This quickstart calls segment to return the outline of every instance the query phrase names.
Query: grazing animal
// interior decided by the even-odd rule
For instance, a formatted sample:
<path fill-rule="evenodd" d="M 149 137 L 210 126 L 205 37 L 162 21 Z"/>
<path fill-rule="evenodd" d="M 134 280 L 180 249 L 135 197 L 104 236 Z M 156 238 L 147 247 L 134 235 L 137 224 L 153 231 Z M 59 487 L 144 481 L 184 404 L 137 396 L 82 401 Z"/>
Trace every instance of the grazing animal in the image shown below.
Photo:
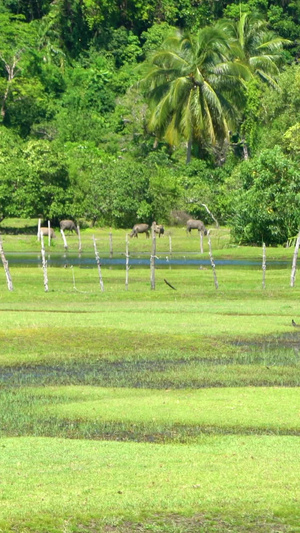
<path fill-rule="evenodd" d="M 72 220 L 66 219 L 67 220 L 62 220 L 60 223 L 60 229 L 64 231 L 67 230 L 71 231 L 75 231 L 78 235 L 78 230 L 75 224 Z"/>
<path fill-rule="evenodd" d="M 186 224 L 186 231 L 190 233 L 192 229 L 197 229 L 199 233 L 200 232 L 203 232 L 205 236 L 206 234 L 207 236 L 207 230 L 205 227 L 203 222 L 199 220 L 191 219 L 189 219 Z"/>
<path fill-rule="evenodd" d="M 138 237 L 138 234 L 141 233 L 146 233 L 146 238 L 149 238 L 149 225 L 147 224 L 135 224 L 130 234 L 130 237 Z"/>
<path fill-rule="evenodd" d="M 49 232 L 49 228 L 47 227 L 41 227 L 40 229 L 40 233 L 44 235 L 42 236 L 48 236 Z M 54 232 L 53 228 L 50 228 L 50 235 L 51 239 L 54 238 L 56 238 L 55 232 Z"/>
<path fill-rule="evenodd" d="M 156 225 L 156 222 L 154 228 L 155 233 L 159 235 L 159 239 L 161 235 L 164 235 L 165 229 L 164 231 L 164 226 L 160 224 L 161 225 Z"/>

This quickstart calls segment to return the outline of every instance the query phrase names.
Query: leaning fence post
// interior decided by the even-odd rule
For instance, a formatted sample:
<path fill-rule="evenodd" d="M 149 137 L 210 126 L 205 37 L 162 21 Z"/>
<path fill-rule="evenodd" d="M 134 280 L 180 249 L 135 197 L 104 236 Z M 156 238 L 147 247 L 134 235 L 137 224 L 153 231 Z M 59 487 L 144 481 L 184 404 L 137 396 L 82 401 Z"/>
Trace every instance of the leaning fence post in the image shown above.
<path fill-rule="evenodd" d="M 8 290 L 12 291 L 13 290 L 13 286 L 11 277 L 9 269 L 8 261 L 6 259 L 3 248 L 2 238 L 0 235 L 0 253 L 2 262 L 7 280 Z"/>
<path fill-rule="evenodd" d="M 266 266 L 266 247 L 264 242 L 263 245 L 263 252 L 262 269 L 263 273 L 262 284 L 262 288 L 265 289 L 265 284 Z"/>
<path fill-rule="evenodd" d="M 151 232 L 152 234 L 152 252 L 150 258 L 150 271 L 151 289 L 155 291 L 155 267 L 156 247 L 156 234 L 154 230 L 156 225 L 152 224 Z"/>
<path fill-rule="evenodd" d="M 66 239 L 63 229 L 60 229 L 60 230 L 64 244 L 65 251 L 66 250 L 68 250 L 67 240 Z"/>
<path fill-rule="evenodd" d="M 39 217 L 38 222 L 38 227 L 37 238 L 39 242 L 40 240 L 40 232 L 41 224 L 41 220 Z"/>
<path fill-rule="evenodd" d="M 113 258 L 113 240 L 111 228 L 109 234 L 109 238 L 110 254 L 110 258 Z"/>
<path fill-rule="evenodd" d="M 293 287 L 295 282 L 296 272 L 297 260 L 300 242 L 300 233 L 299 231 L 297 238 L 294 251 L 292 264 L 291 279 L 290 286 Z"/>
<path fill-rule="evenodd" d="M 45 292 L 48 292 L 48 286 L 47 267 L 47 262 L 45 258 L 45 255 L 44 238 L 42 231 L 40 235 L 41 243 L 41 247 L 42 263 L 44 280 L 44 284 Z"/>
<path fill-rule="evenodd" d="M 214 278 L 215 288 L 218 289 L 218 282 L 216 274 L 215 265 L 212 254 L 211 240 L 210 237 L 210 229 L 207 234 L 208 236 L 208 237 L 209 255 L 211 264 L 213 271 Z"/>
<path fill-rule="evenodd" d="M 49 219 L 48 221 L 48 244 L 49 248 L 51 244 L 51 227 Z"/>
<path fill-rule="evenodd" d="M 128 233 L 126 233 L 126 248 L 125 252 L 126 264 L 126 270 L 125 285 L 125 289 L 128 290 L 129 276 L 129 246 Z"/>
<path fill-rule="evenodd" d="M 77 226 L 78 242 L 78 248 L 79 254 L 82 250 L 81 237 L 80 231 L 80 228 L 78 224 Z"/>
<path fill-rule="evenodd" d="M 101 265 L 98 251 L 97 250 L 96 241 L 94 235 L 93 236 L 93 240 L 95 255 L 96 260 L 98 269 L 100 286 L 102 293 L 104 290 L 104 286 L 102 276 Z"/>

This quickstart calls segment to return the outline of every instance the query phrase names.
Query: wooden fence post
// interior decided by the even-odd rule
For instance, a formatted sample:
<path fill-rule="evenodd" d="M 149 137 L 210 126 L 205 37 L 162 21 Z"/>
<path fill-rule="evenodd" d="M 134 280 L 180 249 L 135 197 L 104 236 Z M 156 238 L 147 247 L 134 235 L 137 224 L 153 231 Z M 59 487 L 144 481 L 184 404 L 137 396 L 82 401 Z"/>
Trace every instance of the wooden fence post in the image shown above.
<path fill-rule="evenodd" d="M 154 223 L 151 228 L 152 240 L 152 252 L 150 258 L 150 271 L 151 289 L 155 291 L 155 268 L 156 248 L 156 234 L 154 230 L 155 228 Z"/>
<path fill-rule="evenodd" d="M 67 242 L 63 229 L 60 229 L 60 230 L 64 244 L 64 248 L 67 252 L 68 248 Z"/>
<path fill-rule="evenodd" d="M 201 231 L 199 232 L 200 240 L 200 253 L 203 254 L 203 232 Z"/>
<path fill-rule="evenodd" d="M 126 233 L 126 249 L 125 253 L 126 263 L 126 268 L 125 285 L 125 289 L 128 290 L 129 278 L 129 246 L 128 233 Z"/>
<path fill-rule="evenodd" d="M 262 269 L 263 273 L 262 284 L 262 288 L 265 289 L 265 284 L 266 266 L 266 247 L 264 242 L 263 244 L 263 253 L 262 258 L 263 256 L 262 263 Z"/>
<path fill-rule="evenodd" d="M 171 257 L 172 254 L 172 238 L 170 234 L 169 236 L 169 251 Z"/>
<path fill-rule="evenodd" d="M 38 222 L 38 227 L 37 238 L 39 242 L 40 240 L 40 232 L 41 224 L 41 220 L 39 217 Z"/>
<path fill-rule="evenodd" d="M 44 241 L 44 237 L 42 233 L 40 235 L 41 243 L 41 247 L 42 263 L 44 280 L 44 284 L 45 292 L 48 292 L 48 286 L 47 267 L 47 262 L 45 258 L 45 252 Z"/>
<path fill-rule="evenodd" d="M 290 286 L 293 287 L 295 282 L 296 272 L 297 260 L 300 242 L 300 233 L 299 231 L 297 238 L 294 251 L 292 264 L 291 279 Z"/>
<path fill-rule="evenodd" d="M 2 262 L 6 277 L 7 281 L 8 290 L 12 291 L 13 289 L 12 279 L 10 274 L 8 262 L 6 259 L 3 248 L 2 237 L 1 235 L 0 238 L 0 253 Z"/>
<path fill-rule="evenodd" d="M 104 290 L 104 286 L 102 276 L 101 265 L 98 251 L 97 250 L 96 241 L 94 235 L 93 236 L 93 240 L 95 255 L 96 260 L 98 269 L 100 286 L 102 293 Z"/>
<path fill-rule="evenodd" d="M 216 274 L 215 265 L 212 254 L 211 240 L 210 237 L 210 232 L 209 230 L 207 234 L 208 236 L 208 240 L 209 252 L 210 260 L 213 271 L 215 287 L 217 290 L 219 286 Z"/>
<path fill-rule="evenodd" d="M 112 232 L 110 228 L 109 238 L 110 254 L 110 258 L 113 258 L 113 241 Z"/>
<path fill-rule="evenodd" d="M 48 244 L 49 248 L 51 244 L 51 227 L 49 219 L 48 221 Z"/>
<path fill-rule="evenodd" d="M 78 239 L 78 250 L 80 254 L 82 250 L 81 238 L 80 229 L 79 225 L 77 225 Z"/>

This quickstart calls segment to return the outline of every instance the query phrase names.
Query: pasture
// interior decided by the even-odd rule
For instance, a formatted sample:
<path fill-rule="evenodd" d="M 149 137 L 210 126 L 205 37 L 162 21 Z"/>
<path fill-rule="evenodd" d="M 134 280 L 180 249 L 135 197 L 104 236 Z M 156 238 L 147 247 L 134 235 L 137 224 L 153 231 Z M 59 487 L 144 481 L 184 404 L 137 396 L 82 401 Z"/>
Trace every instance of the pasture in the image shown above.
<path fill-rule="evenodd" d="M 223 531 L 280 532 L 299 531 L 300 516 L 299 457 L 300 328 L 292 327 L 292 319 L 300 324 L 300 279 L 292 289 L 289 284 L 292 249 L 267 249 L 266 289 L 262 289 L 262 272 L 259 266 L 217 266 L 219 289 L 215 289 L 211 267 L 156 268 L 156 291 L 150 291 L 150 273 L 148 268 L 134 267 L 129 271 L 129 291 L 125 290 L 125 268 L 103 266 L 104 293 L 100 291 L 97 268 L 53 267 L 48 268 L 49 292 L 45 294 L 41 266 L 10 267 L 15 291 L 7 291 L 4 271 L 0 270 L 0 384 L 1 433 L 0 476 L 1 480 L 0 531 L 24 533 L 166 532 L 170 533 Z M 261 249 L 232 247 L 227 230 L 211 231 L 214 258 L 261 259 Z M 39 247 L 34 233 L 11 234 L 3 232 L 4 251 L 38 253 Z M 172 228 L 173 250 L 183 254 L 192 253 L 200 260 L 198 235 L 186 236 L 182 228 Z M 91 237 L 96 234 L 100 256 L 109 255 L 108 229 L 82 230 L 83 249 L 92 250 Z M 142 236 L 130 241 L 130 253 L 149 253 L 151 243 Z M 126 230 L 113 230 L 114 250 L 122 254 Z M 158 255 L 168 254 L 167 236 L 157 240 Z M 47 252 L 63 252 L 63 242 L 58 236 Z M 69 236 L 70 249 L 76 250 L 76 236 Z M 271 260 L 287 261 L 279 269 Z M 165 278 L 177 288 L 175 292 L 163 282 Z M 204 238 L 204 258 L 208 258 L 207 242 Z"/>

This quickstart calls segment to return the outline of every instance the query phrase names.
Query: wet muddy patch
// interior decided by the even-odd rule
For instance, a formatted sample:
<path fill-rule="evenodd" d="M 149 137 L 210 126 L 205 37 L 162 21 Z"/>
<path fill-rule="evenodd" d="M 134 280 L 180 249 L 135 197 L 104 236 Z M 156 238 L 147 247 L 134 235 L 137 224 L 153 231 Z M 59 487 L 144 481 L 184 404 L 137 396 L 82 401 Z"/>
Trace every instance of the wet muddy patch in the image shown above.
<path fill-rule="evenodd" d="M 5 387 L 43 386 L 58 385 L 88 385 L 106 387 L 152 388 L 158 389 L 169 388 L 198 388 L 218 386 L 230 386 L 249 385 L 254 386 L 275 385 L 298 386 L 300 382 L 300 362 L 298 354 L 290 349 L 274 350 L 267 348 L 259 351 L 251 345 L 243 354 L 233 358 L 223 357 L 214 360 L 199 357 L 184 359 L 162 359 L 124 360 L 114 361 L 102 359 L 95 361 L 71 361 L 67 363 L 7 366 L 0 369 L 0 386 Z"/>

